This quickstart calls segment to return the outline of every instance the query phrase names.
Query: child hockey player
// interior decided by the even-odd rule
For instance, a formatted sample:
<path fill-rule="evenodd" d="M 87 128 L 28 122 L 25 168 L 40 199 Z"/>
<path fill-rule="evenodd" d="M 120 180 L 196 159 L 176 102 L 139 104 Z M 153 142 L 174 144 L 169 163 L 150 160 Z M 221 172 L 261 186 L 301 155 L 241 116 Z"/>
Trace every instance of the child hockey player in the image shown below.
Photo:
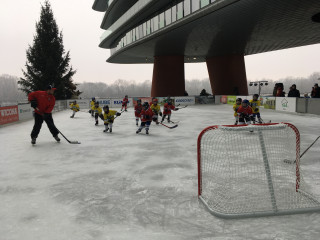
<path fill-rule="evenodd" d="M 168 119 L 168 123 L 170 123 L 171 111 L 171 110 L 175 111 L 179 110 L 174 107 L 176 106 L 173 106 L 172 101 L 172 99 L 168 99 L 168 102 L 164 104 L 163 116 L 162 117 L 161 123 L 163 123 L 163 122 L 166 117 L 167 116 L 168 116 L 167 119 Z"/>
<path fill-rule="evenodd" d="M 91 116 L 94 117 L 94 113 L 93 109 L 95 104 L 95 98 L 93 97 L 91 102 L 90 103 L 90 108 L 89 113 L 91 113 Z"/>
<path fill-rule="evenodd" d="M 72 118 L 76 115 L 74 114 L 80 110 L 80 108 L 78 104 L 77 103 L 75 99 L 73 103 L 71 103 L 70 108 L 73 112 L 72 116 L 69 117 Z"/>
<path fill-rule="evenodd" d="M 92 110 L 94 113 L 95 121 L 95 125 L 98 125 L 98 120 L 99 116 L 103 121 L 104 119 L 104 117 L 103 116 L 101 107 L 99 107 L 99 103 L 100 102 L 96 101 L 92 109 Z"/>
<path fill-rule="evenodd" d="M 138 98 L 137 103 L 135 107 L 135 112 L 136 122 L 136 126 L 138 126 L 140 117 L 141 117 L 142 108 L 141 99 L 139 99 Z"/>
<path fill-rule="evenodd" d="M 237 125 L 239 121 L 239 117 L 237 112 L 240 106 L 241 106 L 242 100 L 241 98 L 237 98 L 236 101 L 236 102 L 233 106 L 235 120 L 235 124 L 233 125 Z"/>
<path fill-rule="evenodd" d="M 261 105 L 261 103 L 259 99 L 258 101 L 259 96 L 258 94 L 254 94 L 253 97 L 253 99 L 249 101 L 253 112 L 253 122 L 257 121 L 256 120 L 256 116 L 257 117 L 258 123 L 262 124 L 262 120 L 260 116 L 259 108 Z"/>
<path fill-rule="evenodd" d="M 116 116 L 120 116 L 122 114 L 114 110 L 109 110 L 109 106 L 107 105 L 106 104 L 103 108 L 104 112 L 104 120 L 105 130 L 102 132 L 107 132 L 109 130 L 110 134 L 112 131 L 112 127 L 115 117 L 114 119 L 115 114 Z"/>
<path fill-rule="evenodd" d="M 125 99 L 124 97 L 122 101 L 122 106 L 121 111 L 122 111 L 124 107 L 125 110 L 123 111 L 127 111 L 127 105 L 129 100 L 128 99 L 128 95 L 125 95 Z"/>
<path fill-rule="evenodd" d="M 246 123 L 249 124 L 251 124 L 251 122 L 253 114 L 252 109 L 249 104 L 249 102 L 246 98 L 245 100 L 243 100 L 241 105 L 238 109 L 237 111 L 239 118 L 239 124 L 242 125 Z"/>
<path fill-rule="evenodd" d="M 162 116 L 161 110 L 159 105 L 158 104 L 158 100 L 157 98 L 153 98 L 152 101 L 152 103 L 151 107 L 150 107 L 154 115 L 153 114 L 152 120 L 157 124 L 159 124 L 158 119 L 158 115 Z"/>
<path fill-rule="evenodd" d="M 144 127 L 146 131 L 146 134 L 149 134 L 149 129 L 152 119 L 153 115 L 154 115 L 152 111 L 149 106 L 149 104 L 150 103 L 146 102 L 143 104 L 143 108 L 141 114 L 141 124 L 139 128 L 136 132 L 138 134 Z"/>

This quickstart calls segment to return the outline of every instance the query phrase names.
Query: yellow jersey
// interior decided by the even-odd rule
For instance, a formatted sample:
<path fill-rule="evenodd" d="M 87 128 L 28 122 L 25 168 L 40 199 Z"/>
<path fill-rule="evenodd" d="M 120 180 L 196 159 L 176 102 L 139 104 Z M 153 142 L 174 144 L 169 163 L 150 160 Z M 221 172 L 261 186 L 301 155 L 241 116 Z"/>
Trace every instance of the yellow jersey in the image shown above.
<path fill-rule="evenodd" d="M 259 113 L 259 108 L 261 105 L 261 101 L 259 100 L 253 101 L 255 100 L 250 100 L 249 103 L 250 101 L 250 105 L 253 111 L 253 113 Z"/>
<path fill-rule="evenodd" d="M 113 122 L 114 118 L 115 114 L 116 116 L 117 111 L 113 110 L 109 110 L 109 111 L 108 113 L 104 112 L 104 122 L 106 123 Z"/>
<path fill-rule="evenodd" d="M 151 110 L 155 113 L 153 114 L 158 114 L 160 111 L 160 105 L 157 104 L 157 105 L 152 104 L 150 108 L 151 108 Z"/>
<path fill-rule="evenodd" d="M 238 116 L 237 112 L 239 108 L 241 105 L 242 104 L 237 105 L 239 104 L 234 104 L 233 107 L 234 112 L 234 116 L 237 117 Z"/>
<path fill-rule="evenodd" d="M 93 110 L 95 102 L 93 101 L 91 101 L 90 104 L 90 108 Z"/>
<path fill-rule="evenodd" d="M 74 112 L 78 112 L 80 109 L 79 105 L 77 104 L 72 103 L 70 106 L 71 110 L 76 111 Z"/>
<path fill-rule="evenodd" d="M 98 113 L 100 116 L 102 114 L 102 110 L 101 107 L 97 107 L 93 106 L 92 109 L 94 112 L 94 113 Z"/>

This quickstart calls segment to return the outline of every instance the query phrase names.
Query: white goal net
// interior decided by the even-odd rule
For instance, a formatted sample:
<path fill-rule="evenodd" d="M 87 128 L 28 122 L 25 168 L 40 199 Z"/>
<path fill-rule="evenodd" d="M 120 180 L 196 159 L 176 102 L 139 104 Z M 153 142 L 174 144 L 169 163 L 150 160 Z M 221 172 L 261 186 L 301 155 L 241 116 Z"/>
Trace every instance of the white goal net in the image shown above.
<path fill-rule="evenodd" d="M 207 207 L 211 213 L 217 216 L 227 218 L 260 216 L 288 214 L 310 212 L 320 210 L 319 199 L 311 194 L 303 180 L 300 165 L 300 135 L 296 127 L 288 123 L 274 123 L 268 124 L 225 126 L 212 126 L 203 130 L 198 137 L 198 175 L 199 185 L 198 193 L 201 200 Z"/>

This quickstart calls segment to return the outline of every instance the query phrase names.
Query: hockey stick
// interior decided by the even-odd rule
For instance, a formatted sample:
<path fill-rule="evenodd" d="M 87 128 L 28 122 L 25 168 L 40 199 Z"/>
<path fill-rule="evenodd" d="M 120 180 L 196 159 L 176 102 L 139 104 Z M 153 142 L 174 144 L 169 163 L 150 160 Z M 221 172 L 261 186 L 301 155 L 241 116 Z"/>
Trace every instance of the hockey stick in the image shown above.
<path fill-rule="evenodd" d="M 160 124 L 170 129 L 172 129 L 178 127 L 178 125 L 177 124 L 171 127 L 164 124 L 160 122 Z"/>
<path fill-rule="evenodd" d="M 67 141 L 68 142 L 71 144 L 82 144 L 78 141 L 71 141 L 66 138 L 60 131 L 60 130 L 57 129 L 58 131 Z"/>
<path fill-rule="evenodd" d="M 301 159 L 303 155 L 313 146 L 320 137 L 319 135 L 310 146 L 300 155 L 300 157 Z M 296 160 L 292 161 L 292 160 L 285 159 L 284 162 L 287 163 L 291 164 L 296 163 Z"/>
<path fill-rule="evenodd" d="M 56 128 L 53 122 L 48 121 L 44 121 L 48 124 L 48 123 L 52 126 L 50 127 L 55 127 L 59 133 L 71 144 L 80 144 L 80 142 L 76 141 L 71 141 L 66 138 L 60 131 L 60 130 Z M 44 117 L 44 113 L 42 113 L 36 106 L 35 110 L 36 109 L 42 117 Z"/>
<path fill-rule="evenodd" d="M 177 110 L 182 109 L 188 107 L 188 105 L 178 108 L 174 108 Z"/>

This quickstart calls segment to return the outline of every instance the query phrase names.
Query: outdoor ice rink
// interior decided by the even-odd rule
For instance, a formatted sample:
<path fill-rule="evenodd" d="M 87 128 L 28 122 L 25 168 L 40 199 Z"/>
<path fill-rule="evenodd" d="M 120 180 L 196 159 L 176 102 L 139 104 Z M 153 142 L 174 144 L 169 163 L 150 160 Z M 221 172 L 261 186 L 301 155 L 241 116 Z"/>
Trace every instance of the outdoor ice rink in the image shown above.
<path fill-rule="evenodd" d="M 218 218 L 210 214 L 197 198 L 197 138 L 202 129 L 208 126 L 220 124 L 234 124 L 232 105 L 193 105 L 173 113 L 172 121 L 180 121 L 178 128 L 171 129 L 152 123 L 149 135 L 134 133 L 137 129 L 132 107 L 115 120 L 112 133 L 103 133 L 104 127 L 101 119 L 98 126 L 94 126 L 94 119 L 87 113 L 79 111 L 72 120 L 70 110 L 54 113 L 53 118 L 58 129 L 69 139 L 80 141 L 79 145 L 70 144 L 60 135 L 61 142 L 57 143 L 51 135 L 46 125 L 43 125 L 35 147 L 30 144 L 30 134 L 33 124 L 32 120 L 0 127 L 0 240 L 117 240 L 130 239 L 149 240 L 212 239 L 216 240 L 253 239 L 296 239 L 313 240 L 320 239 L 320 213 L 228 220 Z M 320 115 L 291 114 L 261 109 L 262 117 L 265 121 L 293 123 L 299 130 L 301 135 L 301 153 L 320 135 Z M 320 140 L 301 159 L 302 174 L 306 182 L 311 185 L 314 194 L 320 197 Z"/>

